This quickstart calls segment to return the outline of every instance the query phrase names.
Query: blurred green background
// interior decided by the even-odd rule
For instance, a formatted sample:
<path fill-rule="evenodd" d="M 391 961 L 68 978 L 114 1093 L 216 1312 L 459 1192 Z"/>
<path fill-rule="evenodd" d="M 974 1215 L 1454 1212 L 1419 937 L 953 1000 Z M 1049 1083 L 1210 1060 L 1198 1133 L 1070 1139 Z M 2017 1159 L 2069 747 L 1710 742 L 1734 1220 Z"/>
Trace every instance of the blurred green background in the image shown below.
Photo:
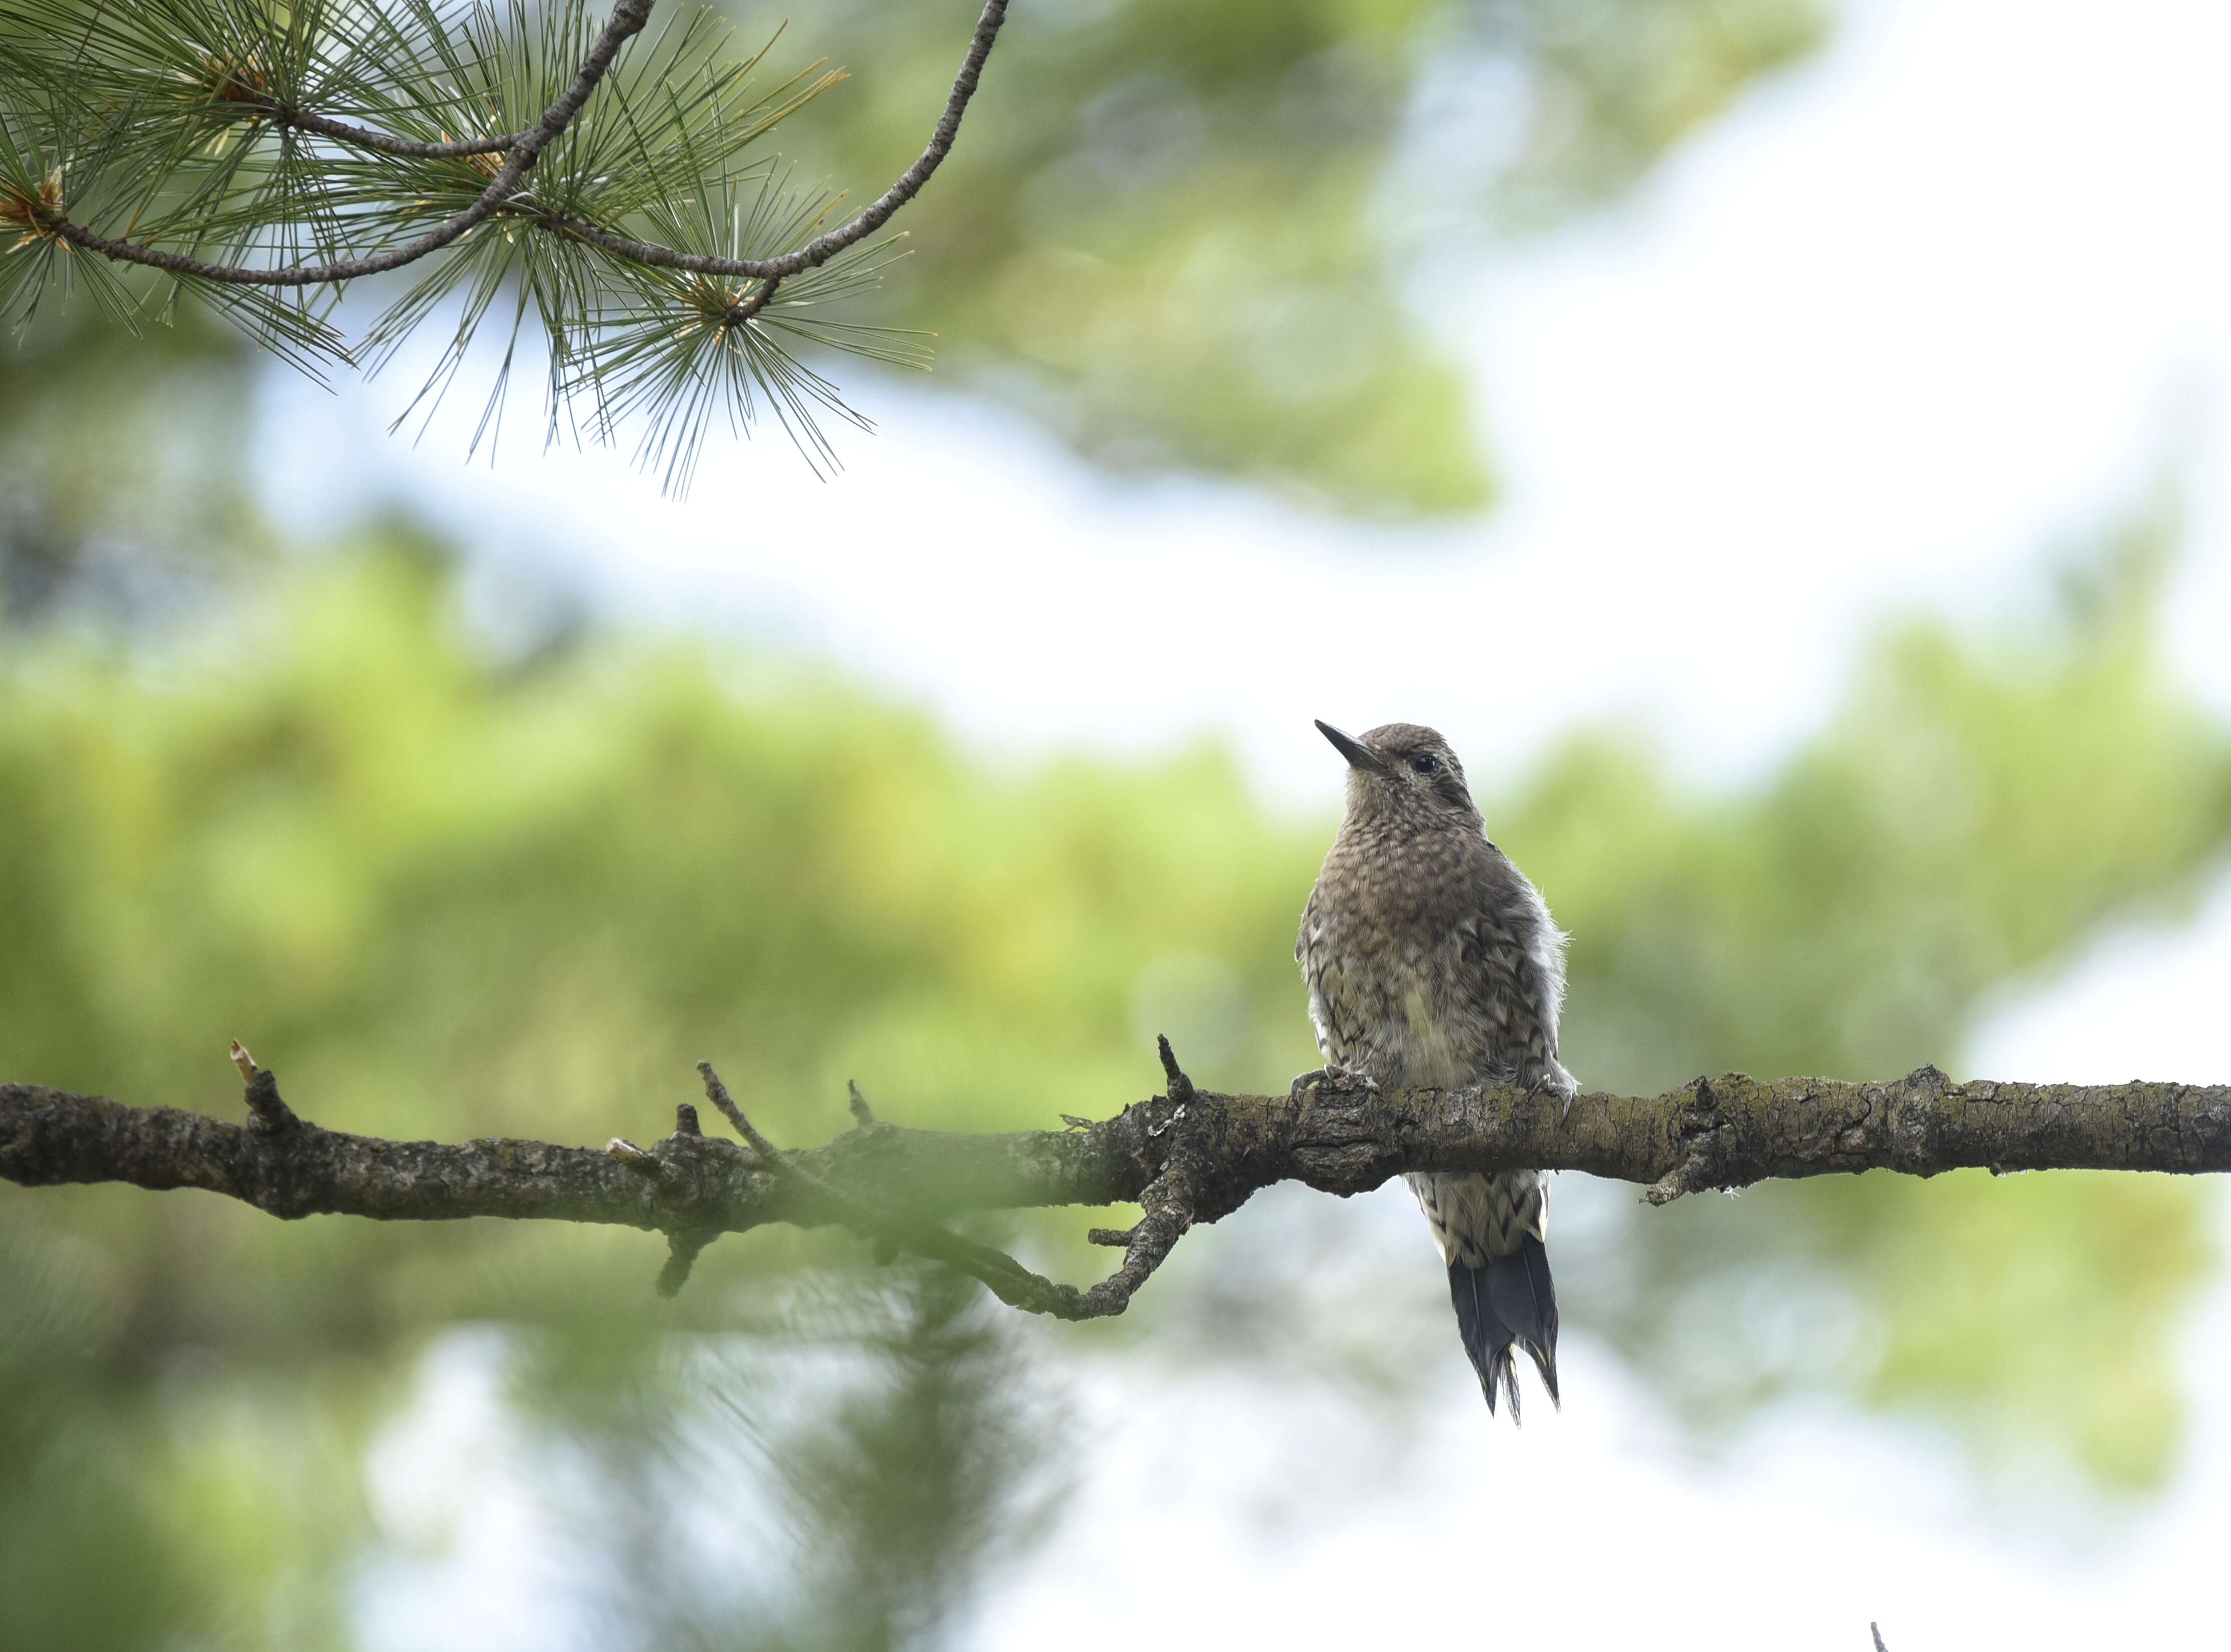
<path fill-rule="evenodd" d="M 584 616 L 523 651 L 490 640 L 459 602 L 459 549 L 399 519 L 326 545 L 286 545 L 254 507 L 239 438 L 258 365 L 202 324 L 124 341 L 81 316 L 44 317 L 0 364 L 0 1077 L 236 1113 L 226 1040 L 243 1038 L 320 1124 L 386 1136 L 653 1137 L 710 1055 L 778 1140 L 807 1143 L 844 1127 L 846 1079 L 907 1123 L 998 1129 L 1105 1113 L 1153 1087 L 1155 1031 L 1208 1083 L 1277 1087 L 1315 1060 L 1290 954 L 1293 924 L 1334 821 L 1274 816 L 1220 750 L 1001 768 L 807 659 L 628 636 Z M 931 1642 L 1044 1526 L 1073 1470 L 1062 1373 L 1154 1345 L 1319 1375 L 1369 1412 L 1407 1404 L 1458 1353 L 1437 1320 L 1408 1362 L 1328 1320 L 1230 1223 L 1217 1269 L 1179 1269 L 1112 1327 L 1019 1323 L 934 1274 L 875 1268 L 841 1236 L 767 1233 L 716 1245 L 677 1303 L 654 1298 L 655 1237 L 496 1223 L 417 1229 L 319 1218 L 286 1225 L 197 1194 L 0 1190 L 0 1647 L 348 1647 L 412 1555 L 370 1512 L 376 1447 L 443 1349 L 482 1348 L 506 1423 L 460 1449 L 518 1451 L 594 1644 L 858 1648 Z M 1426 234 L 1514 233 L 1616 194 L 1749 81 L 1816 43 L 1824 17 L 1788 0 L 1168 4 L 1022 4 L 962 152 L 909 223 L 921 255 L 893 281 L 891 312 L 937 330 L 951 383 L 1022 405 L 1096 462 L 1225 473 L 1372 514 L 1475 509 L 1493 494 L 1458 371 L 1401 299 L 1401 248 Z M 1988 995 L 2069 955 L 2111 918 L 2182 910 L 2231 849 L 2231 732 L 2181 698 L 2160 665 L 2160 590 L 2180 530 L 2171 509 L 2144 511 L 2067 567 L 2053 600 L 1992 635 L 1917 621 L 1885 629 L 1830 724 L 1776 771 L 1736 794 L 1695 792 L 1620 728 L 1577 738 L 1483 807 L 1575 940 L 1566 1059 L 1594 1087 L 1654 1090 L 1723 1068 L 1882 1077 L 1956 1055 Z M 2171 1345 L 2209 1256 L 2202 1189 L 2172 1178 L 2073 1175 L 1820 1181 L 1641 1212 L 1622 1190 L 1566 1190 L 1583 1214 L 1558 1251 L 1568 1325 L 1617 1345 L 1706 1440 L 1771 1399 L 1801 1391 L 1920 1413 L 1958 1429 L 1983 1480 L 2042 1455 L 2115 1496 L 2162 1486 L 2182 1439 Z M 919 144 L 973 8 L 831 5 L 785 40 L 857 72 L 797 135 L 808 169 L 879 182 Z M 1516 76 L 1524 114 L 1454 158 L 1417 134 L 1420 100 Z M 1073 1278 L 1096 1268 L 1079 1211 L 1015 1219 L 1004 1236 Z M 713 1501 L 754 1538 L 748 1576 L 709 1562 L 663 1523 Z M 1327 1245 L 1353 1213 L 1326 1201 L 1304 1218 Z M 1216 1333 L 1245 1283 L 1251 1333 Z"/>

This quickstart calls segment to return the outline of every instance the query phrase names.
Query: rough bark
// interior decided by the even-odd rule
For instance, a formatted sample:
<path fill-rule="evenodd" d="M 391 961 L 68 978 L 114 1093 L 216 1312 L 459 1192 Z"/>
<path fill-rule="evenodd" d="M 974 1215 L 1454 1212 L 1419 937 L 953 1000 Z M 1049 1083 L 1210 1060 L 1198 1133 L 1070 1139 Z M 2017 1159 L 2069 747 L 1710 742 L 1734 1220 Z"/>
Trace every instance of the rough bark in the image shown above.
<path fill-rule="evenodd" d="M 103 1182 L 216 1191 L 286 1219 L 324 1212 L 400 1221 L 497 1216 L 622 1224 L 668 1234 L 675 1253 L 662 1287 L 677 1289 L 697 1251 L 715 1236 L 772 1223 L 837 1224 L 963 1268 L 1013 1306 L 1077 1320 L 1119 1313 L 1191 1224 L 1219 1220 L 1261 1188 L 1288 1179 L 1347 1197 L 1406 1171 L 1565 1168 L 1645 1184 L 1651 1202 L 1769 1179 L 1884 1169 L 1923 1176 L 1954 1169 L 2111 1169 L 2189 1173 L 2231 1169 L 2231 1087 L 2142 1082 L 2098 1087 L 1951 1081 L 1931 1067 L 1888 1082 L 1726 1075 L 1649 1098 L 1584 1092 L 1562 1113 L 1555 1096 L 1504 1088 L 1385 1091 L 1330 1079 L 1288 1095 L 1230 1094 L 1195 1089 L 1164 1049 L 1167 1088 L 1107 1120 L 1059 1130 L 960 1135 L 881 1123 L 856 1099 L 857 1126 L 819 1148 L 779 1153 L 747 1121 L 708 1068 L 707 1091 L 747 1139 L 743 1145 L 702 1134 L 694 1107 L 681 1107 L 675 1133 L 646 1150 L 617 1140 L 602 1150 L 503 1138 L 452 1144 L 393 1141 L 327 1131 L 294 1116 L 268 1074 L 239 1055 L 248 1076 L 248 1123 L 21 1084 L 0 1085 L 0 1177 L 28 1186 Z M 1136 1228 L 1092 1236 L 1127 1251 L 1122 1267 L 1090 1291 L 1057 1284 L 939 1225 L 967 1210 L 1136 1203 L 1145 1210 Z"/>

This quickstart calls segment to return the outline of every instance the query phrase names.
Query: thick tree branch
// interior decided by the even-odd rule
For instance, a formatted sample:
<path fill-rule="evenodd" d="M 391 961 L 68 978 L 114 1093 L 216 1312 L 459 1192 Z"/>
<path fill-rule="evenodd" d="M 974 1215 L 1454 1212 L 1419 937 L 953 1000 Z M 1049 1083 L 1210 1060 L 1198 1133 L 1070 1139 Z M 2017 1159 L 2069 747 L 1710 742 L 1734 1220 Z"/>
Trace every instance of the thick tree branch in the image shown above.
<path fill-rule="evenodd" d="M 2111 1169 L 2187 1173 L 2231 1170 L 2231 1087 L 2138 1082 L 2097 1087 L 1952 1081 L 1932 1068 L 1884 1082 L 1723 1076 L 1652 1098 L 1583 1093 L 1563 1116 L 1558 1097 L 1497 1086 L 1454 1092 L 1376 1089 L 1315 1081 L 1294 1095 L 1229 1094 L 1196 1089 L 1165 1049 L 1166 1091 L 1083 1128 L 971 1135 L 898 1128 L 856 1107 L 859 1125 L 818 1149 L 779 1152 L 728 1101 L 746 1145 L 706 1137 L 685 1107 L 674 1133 L 648 1149 L 618 1141 L 604 1151 L 531 1141 L 398 1142 L 325 1131 L 287 1108 L 270 1074 L 239 1051 L 251 1119 L 245 1126 L 170 1107 L 141 1108 L 35 1086 L 0 1084 L 0 1177 L 26 1185 L 106 1182 L 216 1191 L 285 1218 L 328 1212 L 399 1221 L 490 1216 L 614 1223 L 666 1233 L 674 1251 L 661 1284 L 676 1288 L 711 1238 L 773 1223 L 847 1226 L 888 1249 L 909 1249 L 970 1273 L 1012 1306 L 1073 1320 L 1118 1313 L 1192 1224 L 1219 1220 L 1262 1188 L 1289 1179 L 1346 1197 L 1407 1171 L 1566 1168 L 1644 1184 L 1653 1204 L 1704 1189 L 1877 1168 L 1925 1176 L 1950 1170 Z M 940 1224 L 966 1211 L 1133 1203 L 1144 1210 L 1135 1228 L 1092 1235 L 1126 1251 L 1117 1272 L 1086 1291 L 1056 1282 Z M 728 1095 L 708 1068 L 706 1087 L 717 1105 Z"/>

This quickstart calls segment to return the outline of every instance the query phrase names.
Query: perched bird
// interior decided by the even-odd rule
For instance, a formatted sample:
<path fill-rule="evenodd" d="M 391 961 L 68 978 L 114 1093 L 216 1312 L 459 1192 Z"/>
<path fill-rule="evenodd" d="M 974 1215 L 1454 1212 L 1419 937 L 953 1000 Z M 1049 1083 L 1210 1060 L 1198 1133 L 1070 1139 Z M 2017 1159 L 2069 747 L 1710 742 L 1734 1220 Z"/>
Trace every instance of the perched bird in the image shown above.
<path fill-rule="evenodd" d="M 1553 1090 L 1568 1103 L 1578 1086 L 1557 1058 L 1566 942 L 1534 886 L 1489 839 L 1456 755 L 1432 728 L 1390 723 L 1355 739 L 1320 720 L 1316 726 L 1348 762 L 1346 815 L 1306 906 L 1297 945 L 1326 1076 L 1361 1078 L 1382 1087 L 1462 1087 L 1487 1080 Z M 1520 1407 L 1514 1350 L 1524 1349 L 1555 1402 L 1558 1313 L 1545 1247 L 1549 1186 L 1541 1172 L 1407 1174 L 1446 1265 L 1458 1329 L 1491 1412 L 1501 1388 L 1516 1421 Z"/>

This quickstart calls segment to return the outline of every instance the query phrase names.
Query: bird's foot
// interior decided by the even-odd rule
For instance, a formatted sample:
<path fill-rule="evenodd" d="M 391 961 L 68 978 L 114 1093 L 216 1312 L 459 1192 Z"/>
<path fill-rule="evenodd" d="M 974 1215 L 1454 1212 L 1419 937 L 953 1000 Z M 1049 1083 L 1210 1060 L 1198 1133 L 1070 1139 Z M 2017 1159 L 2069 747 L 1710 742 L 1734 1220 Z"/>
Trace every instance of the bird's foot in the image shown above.
<path fill-rule="evenodd" d="M 1306 1093 L 1317 1088 L 1358 1088 L 1375 1092 L 1379 1087 L 1377 1081 L 1368 1075 L 1334 1065 L 1329 1065 L 1297 1075 L 1290 1087 L 1290 1099 L 1299 1100 L 1304 1099 Z"/>
<path fill-rule="evenodd" d="M 1552 1071 L 1538 1076 L 1529 1087 L 1529 1097 L 1548 1088 L 1561 1098 L 1560 1122 L 1568 1116 L 1575 1098 L 1579 1091 L 1579 1082 L 1560 1067 Z"/>

